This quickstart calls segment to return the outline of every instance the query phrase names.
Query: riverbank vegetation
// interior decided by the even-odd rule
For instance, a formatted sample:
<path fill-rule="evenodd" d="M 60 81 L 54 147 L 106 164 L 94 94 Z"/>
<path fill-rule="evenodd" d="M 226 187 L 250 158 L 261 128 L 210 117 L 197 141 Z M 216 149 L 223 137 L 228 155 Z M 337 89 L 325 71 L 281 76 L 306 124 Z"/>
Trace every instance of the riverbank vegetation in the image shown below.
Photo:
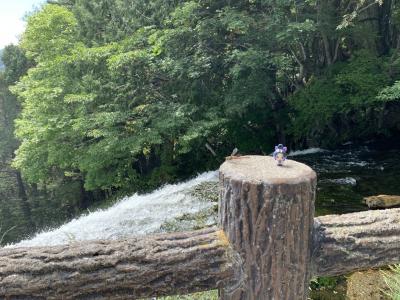
<path fill-rule="evenodd" d="M 396 265 L 398 266 L 393 266 L 390 268 L 390 272 L 383 272 L 384 279 L 389 289 L 389 291 L 387 294 L 390 298 L 396 300 L 400 299 L 400 265 Z"/>

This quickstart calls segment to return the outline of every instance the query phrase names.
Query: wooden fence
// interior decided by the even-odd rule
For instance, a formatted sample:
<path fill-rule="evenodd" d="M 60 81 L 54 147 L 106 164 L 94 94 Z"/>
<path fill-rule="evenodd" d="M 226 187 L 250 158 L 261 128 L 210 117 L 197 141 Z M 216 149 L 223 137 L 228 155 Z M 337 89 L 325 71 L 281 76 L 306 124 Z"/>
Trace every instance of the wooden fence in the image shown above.
<path fill-rule="evenodd" d="M 314 218 L 314 206 L 316 187 L 316 173 L 303 164 L 288 160 L 283 167 L 278 167 L 271 157 L 257 156 L 244 156 L 239 158 L 226 161 L 220 168 L 220 181 L 221 191 L 219 207 L 219 219 L 220 227 L 182 233 L 160 234 L 114 241 L 103 240 L 78 242 L 60 246 L 0 249 L 0 299 L 138 299 L 165 295 L 182 294 L 219 288 L 221 300 L 262 300 L 267 299 L 284 300 L 307 299 L 310 276 L 323 276 L 344 274 L 357 270 L 377 267 L 400 262 L 400 209 L 361 212 L 342 215 L 331 215 Z"/>

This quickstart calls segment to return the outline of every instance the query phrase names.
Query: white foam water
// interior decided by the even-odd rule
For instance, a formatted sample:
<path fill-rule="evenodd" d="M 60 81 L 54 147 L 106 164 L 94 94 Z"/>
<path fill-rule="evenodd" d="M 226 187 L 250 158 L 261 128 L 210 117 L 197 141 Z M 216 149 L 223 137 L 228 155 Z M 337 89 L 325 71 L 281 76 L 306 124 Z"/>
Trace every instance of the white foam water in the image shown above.
<path fill-rule="evenodd" d="M 157 232 L 162 224 L 186 213 L 195 213 L 212 206 L 213 204 L 207 201 L 201 201 L 189 195 L 188 190 L 200 183 L 207 181 L 217 181 L 217 171 L 204 173 L 193 179 L 183 183 L 167 185 L 148 194 L 130 196 L 123 199 L 118 202 L 110 208 L 93 212 L 75 219 L 67 223 L 56 229 L 42 232 L 30 239 L 24 240 L 16 244 L 6 246 L 9 247 L 34 246 L 45 246 L 63 244 L 73 241 L 100 239 L 116 239 L 128 236 L 134 236 Z"/>
<path fill-rule="evenodd" d="M 349 185 L 353 186 L 357 185 L 357 180 L 355 178 L 351 177 L 346 177 L 344 178 L 328 179 L 325 181 L 341 185 Z"/>
<path fill-rule="evenodd" d="M 323 152 L 324 152 L 328 151 L 320 148 L 308 148 L 310 149 L 300 150 L 292 151 L 287 155 L 290 156 L 296 156 L 312 154 Z"/>

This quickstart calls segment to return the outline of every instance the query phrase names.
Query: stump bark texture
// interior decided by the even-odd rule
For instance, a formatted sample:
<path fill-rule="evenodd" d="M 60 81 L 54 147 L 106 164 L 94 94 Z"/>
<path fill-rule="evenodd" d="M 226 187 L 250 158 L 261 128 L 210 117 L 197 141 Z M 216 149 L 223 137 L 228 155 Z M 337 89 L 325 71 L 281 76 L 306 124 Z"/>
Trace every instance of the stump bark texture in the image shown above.
<path fill-rule="evenodd" d="M 234 270 L 238 268 L 232 264 L 232 257 L 227 240 L 223 232 L 214 228 L 192 232 L 156 235 L 115 241 L 89 241 L 50 247 L 12 248 L 0 249 L 0 299 L 113 299 L 137 299 L 161 295 L 182 294 L 198 291 L 214 289 L 223 286 L 234 274 Z"/>
<path fill-rule="evenodd" d="M 264 156 L 243 156 L 237 159 L 228 160 L 221 166 L 220 171 L 221 194 L 219 206 L 219 220 L 221 225 L 234 249 L 240 254 L 242 262 L 241 277 L 242 281 L 238 284 L 220 289 L 221 299 L 226 300 L 260 300 L 275 299 L 284 300 L 303 299 L 307 298 L 310 275 L 309 265 L 312 240 L 316 178 L 315 172 L 306 165 L 290 160 L 285 161 L 284 166 L 278 166 L 273 158 Z"/>
<path fill-rule="evenodd" d="M 398 209 L 393 209 L 369 211 L 345 214 L 341 215 L 329 215 L 315 218 L 314 240 L 312 260 L 313 266 L 313 275 L 324 276 L 330 276 L 346 274 L 354 271 L 380 267 L 392 264 L 396 264 L 400 262 L 400 208 Z"/>

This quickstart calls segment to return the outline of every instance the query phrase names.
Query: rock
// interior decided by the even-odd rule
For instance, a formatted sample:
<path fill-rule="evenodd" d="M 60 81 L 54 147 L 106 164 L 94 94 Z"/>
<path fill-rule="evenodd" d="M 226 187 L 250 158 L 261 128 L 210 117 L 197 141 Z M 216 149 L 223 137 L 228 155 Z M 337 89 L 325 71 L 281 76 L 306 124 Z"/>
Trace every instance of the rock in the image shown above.
<path fill-rule="evenodd" d="M 195 186 L 188 192 L 191 196 L 196 198 L 200 201 L 218 202 L 219 196 L 219 185 L 218 181 L 205 181 Z"/>
<path fill-rule="evenodd" d="M 369 208 L 388 208 L 398 206 L 400 206 L 400 196 L 394 195 L 378 195 L 376 196 L 365 197 L 364 200 L 366 204 L 367 204 Z"/>
<path fill-rule="evenodd" d="M 158 232 L 164 233 L 169 232 L 175 232 L 190 231 L 200 229 L 217 225 L 217 211 L 215 206 L 202 210 L 196 213 L 187 213 L 166 222 L 162 224 Z"/>
<path fill-rule="evenodd" d="M 195 213 L 186 213 L 162 224 L 158 232 L 164 233 L 167 232 L 171 232 L 188 231 L 200 229 L 217 225 L 218 202 L 219 196 L 219 185 L 218 181 L 205 181 L 195 186 L 186 192 L 187 194 L 195 198 L 200 202 L 210 202 L 210 207 L 201 210 Z"/>

